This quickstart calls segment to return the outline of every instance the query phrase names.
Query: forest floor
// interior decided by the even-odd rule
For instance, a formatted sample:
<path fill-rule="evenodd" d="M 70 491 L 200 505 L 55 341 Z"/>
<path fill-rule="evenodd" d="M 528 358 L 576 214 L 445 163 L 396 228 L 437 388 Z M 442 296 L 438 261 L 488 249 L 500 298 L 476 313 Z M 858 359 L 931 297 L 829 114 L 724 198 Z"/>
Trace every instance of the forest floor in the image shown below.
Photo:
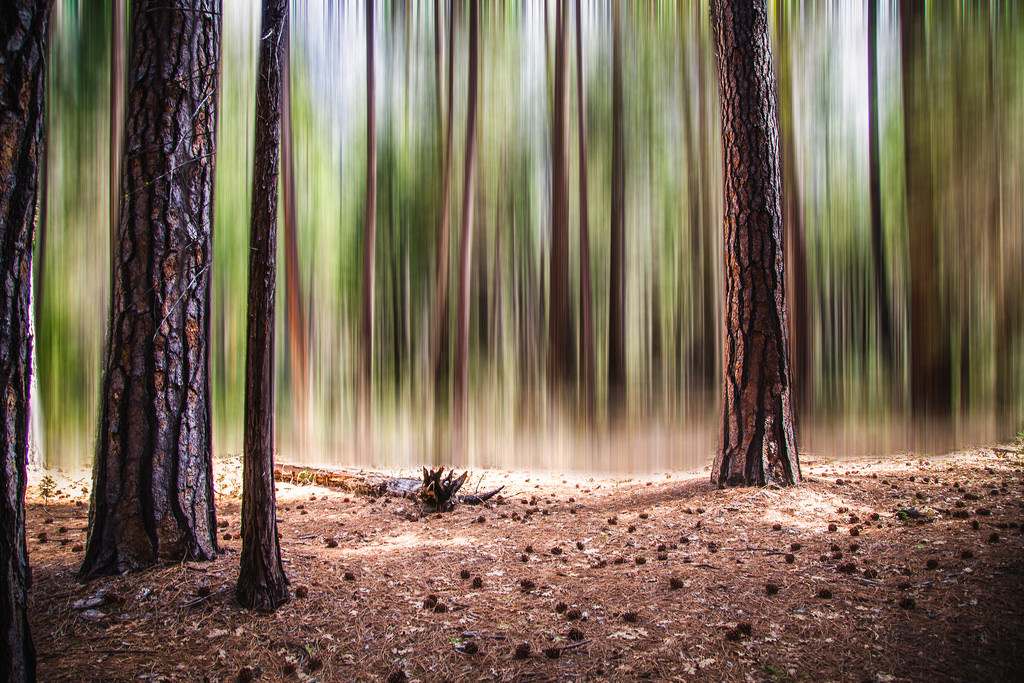
<path fill-rule="evenodd" d="M 460 506 L 446 515 L 424 514 L 408 499 L 369 498 L 317 486 L 278 485 L 278 513 L 284 562 L 295 597 L 270 616 L 241 610 L 233 598 L 240 546 L 240 461 L 216 462 L 221 554 L 213 562 L 177 564 L 82 584 L 75 581 L 87 524 L 89 476 L 54 475 L 57 490 L 44 506 L 37 473 L 29 487 L 27 527 L 33 578 L 30 609 L 41 680 L 422 680 L 574 681 L 611 679 L 630 680 L 1022 680 L 1024 671 L 1024 456 L 1007 447 L 975 449 L 937 457 L 894 456 L 853 460 L 803 459 L 804 483 L 794 488 L 714 489 L 706 469 L 629 479 L 543 473 L 473 472 L 467 490 L 505 485 L 501 500 L 484 508 Z"/>

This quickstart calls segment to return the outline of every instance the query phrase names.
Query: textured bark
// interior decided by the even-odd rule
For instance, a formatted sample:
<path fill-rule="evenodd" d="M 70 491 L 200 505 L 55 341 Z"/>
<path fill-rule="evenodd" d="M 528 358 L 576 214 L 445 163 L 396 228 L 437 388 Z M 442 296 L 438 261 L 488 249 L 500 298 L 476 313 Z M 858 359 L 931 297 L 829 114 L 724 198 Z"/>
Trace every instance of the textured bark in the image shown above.
<path fill-rule="evenodd" d="M 376 125 L 375 108 L 375 76 L 373 28 L 374 21 L 373 0 L 366 0 L 367 118 L 367 155 L 365 212 L 362 273 L 361 325 L 358 372 L 358 395 L 361 429 L 368 427 L 372 406 L 373 362 L 374 348 L 375 262 L 377 179 Z"/>
<path fill-rule="evenodd" d="M 952 358 L 948 309 L 948 295 L 942 287 L 940 258 L 937 248 L 939 238 L 935 213 L 932 147 L 933 143 L 932 110 L 927 97 L 924 52 L 924 0 L 905 0 L 900 3 L 906 194 L 909 247 L 910 285 L 910 380 L 911 410 L 915 416 L 947 416 L 952 410 Z"/>
<path fill-rule="evenodd" d="M 276 506 L 273 476 L 275 299 L 280 125 L 281 121 L 282 63 L 286 43 L 288 6 L 287 0 L 264 0 L 257 84 L 253 189 L 249 257 L 242 521 L 242 548 L 236 594 L 241 605 L 252 609 L 271 610 L 289 600 L 288 582 L 282 567 L 276 522 Z"/>
<path fill-rule="evenodd" d="M 878 50 L 877 46 L 878 0 L 869 0 L 868 5 L 869 22 L 868 59 L 869 103 L 869 180 L 872 257 L 874 269 L 880 340 L 884 362 L 892 369 L 895 359 L 895 350 L 885 245 L 882 222 L 879 147 L 879 116 L 878 109 L 879 89 L 877 72 Z"/>
<path fill-rule="evenodd" d="M 586 128 L 584 85 L 582 53 L 581 1 L 576 0 L 576 51 L 577 73 L 577 104 L 579 151 L 580 215 L 580 281 L 582 388 L 585 418 L 589 422 L 593 420 L 596 408 L 595 391 L 595 375 L 590 264 Z"/>
<path fill-rule="evenodd" d="M 79 575 L 83 578 L 138 569 L 160 561 L 211 560 L 217 552 L 212 473 L 209 368 L 209 290 L 212 241 L 215 138 L 221 26 L 220 3 L 213 0 L 170 1 L 132 3 L 130 72 L 115 265 L 113 269 L 110 327 L 104 369 L 87 547 Z"/>
<path fill-rule="evenodd" d="M 453 391 L 453 415 L 460 449 L 465 446 L 465 417 L 467 409 L 470 281 L 476 172 L 477 73 L 478 67 L 478 0 L 468 0 L 470 8 L 470 31 L 468 75 L 466 138 L 465 149 L 464 178 L 461 212 L 461 232 L 457 306 L 456 346 Z"/>
<path fill-rule="evenodd" d="M 3 460 L 0 472 L 0 681 L 35 681 L 36 657 L 29 626 L 27 600 L 31 579 L 25 536 L 25 497 L 29 443 L 32 328 L 30 320 L 31 282 L 31 254 L 44 130 L 45 65 L 50 7 L 47 0 L 18 0 L 0 10 L 0 223 L 0 283 L 0 385 L 3 389 L 5 412 L 0 424 L 0 442 L 3 446 Z"/>
<path fill-rule="evenodd" d="M 782 242 L 781 178 L 777 110 L 765 0 L 713 0 L 712 15 L 719 66 L 724 171 L 726 275 L 724 373 L 720 446 L 712 471 L 712 482 L 722 485 L 794 484 L 800 475 L 793 421 Z"/>
<path fill-rule="evenodd" d="M 551 137 L 552 151 L 552 190 L 551 247 L 549 265 L 549 301 L 547 369 L 549 385 L 556 393 L 568 390 L 575 375 L 575 345 L 569 289 L 569 240 L 568 187 L 569 181 L 568 136 L 568 100 L 567 17 L 567 0 L 558 0 L 556 4 L 554 95 L 553 122 Z"/>
<path fill-rule="evenodd" d="M 608 416 L 614 418 L 622 413 L 626 397 L 625 321 L 625 249 L 624 236 L 625 220 L 623 103 L 621 14 L 619 0 L 613 0 L 613 108 L 612 175 L 610 259 L 608 368 Z"/>

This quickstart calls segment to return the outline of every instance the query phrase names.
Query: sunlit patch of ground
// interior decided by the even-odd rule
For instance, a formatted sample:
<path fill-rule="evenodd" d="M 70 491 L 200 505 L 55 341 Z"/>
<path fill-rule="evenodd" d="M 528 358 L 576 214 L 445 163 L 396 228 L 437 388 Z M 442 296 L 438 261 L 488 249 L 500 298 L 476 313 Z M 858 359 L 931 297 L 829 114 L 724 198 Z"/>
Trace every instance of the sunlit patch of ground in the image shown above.
<path fill-rule="evenodd" d="M 29 486 L 28 533 L 34 580 L 31 611 L 42 680 L 244 680 L 259 673 L 264 680 L 399 680 L 399 672 L 414 680 L 672 680 L 695 676 L 710 680 L 1012 680 L 1024 674 L 1023 459 L 1005 446 L 927 458 L 905 456 L 837 461 L 806 459 L 801 487 L 715 490 L 705 471 L 670 472 L 638 478 L 482 471 L 469 478 L 471 490 L 506 485 L 502 501 L 485 508 L 462 506 L 443 516 L 423 513 L 411 500 L 374 499 L 320 487 L 277 484 L 284 563 L 297 597 L 272 615 L 254 615 L 238 607 L 233 598 L 239 550 L 240 466 L 238 459 L 217 462 L 216 481 L 222 553 L 216 561 L 168 566 L 79 585 L 74 579 L 87 522 L 88 474 L 54 474 L 53 496 L 43 505 L 38 472 Z"/>

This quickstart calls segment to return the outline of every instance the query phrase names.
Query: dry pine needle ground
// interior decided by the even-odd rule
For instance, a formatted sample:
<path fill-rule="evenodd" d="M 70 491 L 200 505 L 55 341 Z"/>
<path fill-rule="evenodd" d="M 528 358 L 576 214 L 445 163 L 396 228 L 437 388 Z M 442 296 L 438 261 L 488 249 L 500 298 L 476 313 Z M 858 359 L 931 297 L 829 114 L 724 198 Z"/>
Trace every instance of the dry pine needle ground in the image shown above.
<path fill-rule="evenodd" d="M 805 482 L 796 488 L 715 490 L 704 471 L 662 474 L 638 480 L 486 471 L 480 489 L 506 485 L 501 502 L 483 508 L 462 506 L 444 516 L 422 514 L 410 501 L 392 498 L 371 499 L 323 487 L 277 484 L 283 555 L 295 598 L 273 615 L 255 615 L 239 608 L 233 598 L 239 547 L 240 462 L 235 459 L 217 463 L 221 555 L 214 562 L 181 564 L 79 585 L 75 580 L 87 523 L 88 477 L 59 476 L 44 506 L 37 475 L 29 489 L 28 532 L 33 577 L 31 612 L 41 680 L 425 680 L 679 680 L 1019 680 L 1024 673 L 1023 458 L 1007 449 L 980 449 L 943 456 L 805 462 Z"/>

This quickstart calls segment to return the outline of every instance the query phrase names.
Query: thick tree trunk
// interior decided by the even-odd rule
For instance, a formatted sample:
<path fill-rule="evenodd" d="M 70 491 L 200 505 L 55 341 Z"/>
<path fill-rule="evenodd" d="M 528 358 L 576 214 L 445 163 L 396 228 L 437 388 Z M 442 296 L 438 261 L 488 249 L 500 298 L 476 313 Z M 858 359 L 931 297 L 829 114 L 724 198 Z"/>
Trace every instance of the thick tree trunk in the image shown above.
<path fill-rule="evenodd" d="M 724 375 L 720 447 L 712 471 L 712 482 L 722 485 L 794 484 L 800 475 L 793 421 L 782 242 L 781 177 L 776 100 L 765 1 L 712 0 L 712 14 L 719 65 L 724 168 L 726 273 Z"/>
<path fill-rule="evenodd" d="M 277 236 L 277 213 L 282 82 L 282 62 L 286 47 L 288 0 L 263 0 L 263 9 L 258 73 L 252 206 L 249 259 L 242 520 L 242 548 L 236 594 L 242 606 L 270 611 L 289 599 L 288 582 L 282 567 L 276 522 L 276 506 L 273 476 L 274 422 L 274 329 Z"/>
<path fill-rule="evenodd" d="M 577 104 L 579 151 L 580 215 L 580 283 L 582 382 L 583 386 L 584 416 L 588 423 L 593 421 L 596 409 L 595 390 L 595 374 L 590 264 L 587 165 L 586 126 L 583 67 L 582 56 L 581 1 L 576 0 L 576 51 L 577 73 Z"/>
<path fill-rule="evenodd" d="M 612 183 L 611 210 L 609 309 L 608 372 L 608 413 L 610 418 L 617 418 L 623 410 L 626 397 L 625 321 L 625 197 L 624 186 L 625 180 L 623 113 L 622 49 L 620 0 L 613 0 L 613 98 Z"/>
<path fill-rule="evenodd" d="M 362 433 L 368 429 L 372 408 L 373 382 L 375 279 L 375 260 L 377 171 L 375 97 L 374 30 L 374 0 L 366 0 L 367 119 L 367 155 L 365 212 L 362 269 L 361 325 L 358 372 L 359 429 Z"/>
<path fill-rule="evenodd" d="M 568 186 L 569 182 L 567 86 L 568 82 L 567 34 L 567 0 L 556 0 L 554 97 L 553 122 L 551 139 L 552 149 L 552 199 L 551 248 L 549 266 L 550 289 L 549 293 L 548 344 L 547 369 L 549 385 L 556 395 L 568 390 L 575 375 L 575 346 L 569 294 L 569 243 Z"/>
<path fill-rule="evenodd" d="M 217 551 L 212 475 L 209 367 L 209 290 L 212 244 L 214 165 L 221 24 L 220 3 L 215 0 L 162 1 L 132 3 L 132 41 L 116 262 L 113 271 L 111 324 L 104 373 L 87 548 L 79 574 L 83 578 L 134 570 L 162 561 L 211 560 Z"/>
<path fill-rule="evenodd" d="M 911 410 L 917 417 L 949 415 L 952 408 L 952 358 L 948 309 L 948 294 L 943 287 L 936 226 L 932 150 L 933 140 L 932 111 L 927 103 L 924 55 L 924 4 L 922 0 L 905 0 L 900 4 L 904 118 L 905 171 L 910 273 L 910 380 Z"/>
<path fill-rule="evenodd" d="M 457 312 L 457 328 L 453 398 L 453 415 L 458 438 L 458 447 L 460 451 L 465 445 L 466 413 L 467 409 L 470 281 L 476 172 L 476 128 L 477 104 L 478 36 L 478 0 L 468 0 L 470 7 L 470 33 L 468 75 L 466 139 L 465 148 L 464 179 L 461 213 L 461 231 Z"/>
<path fill-rule="evenodd" d="M 0 10 L 0 150 L 0 282 L 0 385 L 4 393 L 5 416 L 0 422 L 0 442 L 4 446 L 0 474 L 0 681 L 35 681 L 36 659 L 27 613 L 27 600 L 31 577 L 25 538 L 25 511 L 26 471 L 29 443 L 32 328 L 30 323 L 31 287 L 31 252 L 38 191 L 40 158 L 43 150 L 46 61 L 50 4 L 47 0 L 17 0 L 12 7 Z"/>

